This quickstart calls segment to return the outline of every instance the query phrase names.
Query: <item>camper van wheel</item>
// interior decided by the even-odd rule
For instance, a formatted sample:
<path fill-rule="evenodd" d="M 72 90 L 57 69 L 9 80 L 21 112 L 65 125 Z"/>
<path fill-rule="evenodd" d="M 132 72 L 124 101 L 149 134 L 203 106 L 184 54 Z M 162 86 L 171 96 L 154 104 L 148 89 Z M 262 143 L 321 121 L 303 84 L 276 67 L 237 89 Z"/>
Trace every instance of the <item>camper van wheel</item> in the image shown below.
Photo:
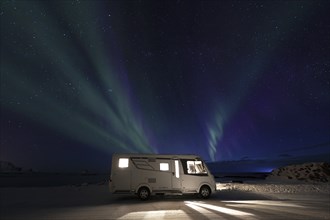
<path fill-rule="evenodd" d="M 210 188 L 207 186 L 202 186 L 200 190 L 199 195 L 204 199 L 210 198 L 209 197 L 211 193 Z"/>
<path fill-rule="evenodd" d="M 138 191 L 138 196 L 141 200 L 145 200 L 149 199 L 150 195 L 150 192 L 148 188 L 146 187 L 141 187 Z"/>

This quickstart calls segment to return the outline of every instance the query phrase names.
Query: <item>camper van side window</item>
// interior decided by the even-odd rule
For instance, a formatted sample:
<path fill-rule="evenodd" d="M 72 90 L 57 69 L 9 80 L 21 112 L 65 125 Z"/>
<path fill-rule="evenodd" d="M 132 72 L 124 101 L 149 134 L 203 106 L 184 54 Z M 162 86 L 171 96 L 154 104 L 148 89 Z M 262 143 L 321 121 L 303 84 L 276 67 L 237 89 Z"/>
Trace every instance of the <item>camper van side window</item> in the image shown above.
<path fill-rule="evenodd" d="M 167 163 L 160 163 L 160 170 L 163 171 L 168 171 L 169 169 L 169 164 Z"/>
<path fill-rule="evenodd" d="M 119 165 L 118 163 L 119 168 L 127 168 L 129 164 L 129 159 L 127 158 L 119 158 Z"/>

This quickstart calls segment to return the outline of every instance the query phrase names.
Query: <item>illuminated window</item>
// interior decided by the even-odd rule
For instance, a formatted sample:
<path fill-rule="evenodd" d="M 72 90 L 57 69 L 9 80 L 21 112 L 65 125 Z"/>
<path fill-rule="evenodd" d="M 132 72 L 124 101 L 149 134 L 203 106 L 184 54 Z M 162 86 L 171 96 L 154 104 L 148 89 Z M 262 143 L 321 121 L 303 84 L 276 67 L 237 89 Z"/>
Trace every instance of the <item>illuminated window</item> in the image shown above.
<path fill-rule="evenodd" d="M 190 174 L 207 174 L 206 168 L 205 167 L 203 163 L 201 162 L 203 161 L 187 161 L 187 173 Z"/>
<path fill-rule="evenodd" d="M 119 168 L 127 168 L 129 164 L 129 159 L 127 158 L 120 158 L 119 161 Z"/>
<path fill-rule="evenodd" d="M 168 171 L 169 169 L 169 164 L 167 163 L 160 163 L 160 170 L 163 171 Z"/>
<path fill-rule="evenodd" d="M 179 178 L 180 177 L 179 170 L 179 161 L 177 160 L 175 160 L 175 174 L 176 178 Z"/>

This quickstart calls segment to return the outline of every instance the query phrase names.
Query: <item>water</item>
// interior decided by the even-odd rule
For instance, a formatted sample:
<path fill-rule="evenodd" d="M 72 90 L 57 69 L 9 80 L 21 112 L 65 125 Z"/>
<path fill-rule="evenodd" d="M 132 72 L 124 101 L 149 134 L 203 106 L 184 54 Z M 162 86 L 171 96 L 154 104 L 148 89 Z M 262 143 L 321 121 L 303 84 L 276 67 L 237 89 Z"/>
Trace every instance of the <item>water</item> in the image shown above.
<path fill-rule="evenodd" d="M 246 172 L 242 173 L 215 173 L 214 175 L 216 182 L 226 183 L 233 182 L 241 183 L 245 182 L 249 182 L 259 180 L 264 180 L 269 174 L 270 173 L 262 172 L 251 172 L 249 173 Z"/>

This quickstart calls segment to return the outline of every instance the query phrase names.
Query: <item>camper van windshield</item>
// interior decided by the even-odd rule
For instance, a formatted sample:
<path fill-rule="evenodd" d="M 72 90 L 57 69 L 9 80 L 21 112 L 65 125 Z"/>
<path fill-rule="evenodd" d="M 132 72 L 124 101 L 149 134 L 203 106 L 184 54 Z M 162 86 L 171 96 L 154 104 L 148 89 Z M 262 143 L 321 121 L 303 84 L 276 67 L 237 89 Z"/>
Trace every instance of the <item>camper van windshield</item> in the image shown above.
<path fill-rule="evenodd" d="M 182 164 L 184 169 L 184 173 L 186 174 L 197 175 L 207 175 L 207 171 L 205 166 L 203 162 L 198 160 L 182 160 Z"/>

